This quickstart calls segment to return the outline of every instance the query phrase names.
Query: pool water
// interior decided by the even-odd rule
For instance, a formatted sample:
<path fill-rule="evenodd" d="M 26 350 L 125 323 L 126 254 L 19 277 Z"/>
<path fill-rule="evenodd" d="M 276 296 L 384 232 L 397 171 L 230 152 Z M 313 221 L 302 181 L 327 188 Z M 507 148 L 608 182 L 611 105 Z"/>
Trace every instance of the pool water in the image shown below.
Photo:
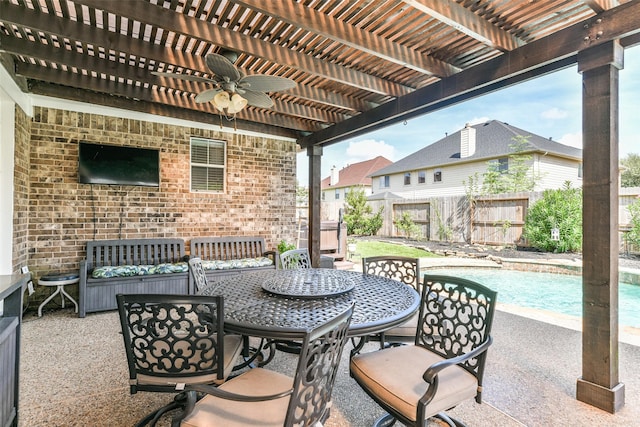
<path fill-rule="evenodd" d="M 425 274 L 439 274 L 460 277 L 472 280 L 482 284 L 498 292 L 498 303 L 504 303 L 522 307 L 546 310 L 562 314 L 578 317 L 582 317 L 582 276 L 520 271 L 501 269 L 429 269 L 421 272 Z M 619 282 L 619 324 L 625 326 L 640 327 L 640 286 Z"/>

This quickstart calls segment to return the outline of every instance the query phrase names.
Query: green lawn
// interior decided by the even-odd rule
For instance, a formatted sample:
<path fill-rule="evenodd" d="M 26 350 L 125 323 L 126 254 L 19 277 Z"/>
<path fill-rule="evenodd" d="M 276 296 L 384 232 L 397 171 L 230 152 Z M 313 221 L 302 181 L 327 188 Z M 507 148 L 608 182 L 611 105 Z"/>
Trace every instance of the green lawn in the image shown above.
<path fill-rule="evenodd" d="M 355 254 L 350 261 L 355 262 L 360 262 L 361 258 L 365 257 L 385 255 L 403 256 L 419 258 L 424 257 L 435 257 L 439 256 L 430 252 L 420 249 L 408 246 L 383 242 L 378 241 L 360 240 L 357 243 L 357 248 Z"/>

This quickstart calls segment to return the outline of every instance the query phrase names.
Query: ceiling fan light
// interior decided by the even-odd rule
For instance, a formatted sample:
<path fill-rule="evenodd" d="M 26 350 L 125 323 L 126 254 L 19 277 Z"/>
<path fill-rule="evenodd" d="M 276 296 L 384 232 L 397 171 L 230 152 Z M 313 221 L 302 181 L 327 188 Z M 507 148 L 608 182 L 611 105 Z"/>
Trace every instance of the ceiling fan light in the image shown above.
<path fill-rule="evenodd" d="M 222 91 L 214 96 L 212 102 L 217 109 L 221 111 L 225 110 L 224 109 L 229 107 L 231 103 L 230 97 L 228 92 L 224 91 Z"/>
<path fill-rule="evenodd" d="M 247 106 L 248 102 L 247 100 L 237 93 L 235 93 L 231 98 L 230 106 L 228 108 L 228 112 L 231 114 L 237 113 L 243 109 Z"/>

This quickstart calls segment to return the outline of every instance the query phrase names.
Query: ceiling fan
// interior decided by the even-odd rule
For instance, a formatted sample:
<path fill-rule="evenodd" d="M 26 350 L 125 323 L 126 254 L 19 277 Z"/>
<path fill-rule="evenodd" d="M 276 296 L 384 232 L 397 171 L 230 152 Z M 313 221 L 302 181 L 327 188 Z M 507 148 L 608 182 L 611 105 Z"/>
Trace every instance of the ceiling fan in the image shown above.
<path fill-rule="evenodd" d="M 267 75 L 246 75 L 233 64 L 239 55 L 232 51 L 222 51 L 221 54 L 211 53 L 205 57 L 206 64 L 213 74 L 212 78 L 203 77 L 186 74 L 163 72 L 151 72 L 155 75 L 211 84 L 213 88 L 199 93 L 195 99 L 196 103 L 212 102 L 216 109 L 229 120 L 233 120 L 236 114 L 248 105 L 263 108 L 269 108 L 274 105 L 272 99 L 265 93 L 285 90 L 295 87 L 296 83 L 292 80 L 284 77 Z"/>

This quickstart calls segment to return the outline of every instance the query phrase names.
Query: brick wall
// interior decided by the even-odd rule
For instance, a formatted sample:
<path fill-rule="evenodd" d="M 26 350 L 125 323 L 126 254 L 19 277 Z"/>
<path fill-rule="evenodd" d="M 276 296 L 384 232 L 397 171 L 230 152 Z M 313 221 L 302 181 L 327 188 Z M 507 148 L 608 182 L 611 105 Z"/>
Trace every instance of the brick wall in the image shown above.
<path fill-rule="evenodd" d="M 28 266 L 28 227 L 29 217 L 28 213 L 29 199 L 29 155 L 30 119 L 17 105 L 15 111 L 15 151 L 14 162 L 13 215 L 12 263 L 12 272 L 18 272 L 22 266 Z"/>
<path fill-rule="evenodd" d="M 264 237 L 269 248 L 275 248 L 280 239 L 292 240 L 295 235 L 295 173 L 296 143 L 275 139 L 163 124 L 37 107 L 32 121 L 29 154 L 29 191 L 28 224 L 29 265 L 36 277 L 48 272 L 57 272 L 77 269 L 84 255 L 86 242 L 95 239 L 180 237 L 188 241 L 195 236 L 259 235 Z M 160 149 L 160 188 L 79 184 L 77 170 L 79 141 Z M 189 150 L 191 135 L 227 141 L 227 189 L 225 194 L 190 192 Z"/>

